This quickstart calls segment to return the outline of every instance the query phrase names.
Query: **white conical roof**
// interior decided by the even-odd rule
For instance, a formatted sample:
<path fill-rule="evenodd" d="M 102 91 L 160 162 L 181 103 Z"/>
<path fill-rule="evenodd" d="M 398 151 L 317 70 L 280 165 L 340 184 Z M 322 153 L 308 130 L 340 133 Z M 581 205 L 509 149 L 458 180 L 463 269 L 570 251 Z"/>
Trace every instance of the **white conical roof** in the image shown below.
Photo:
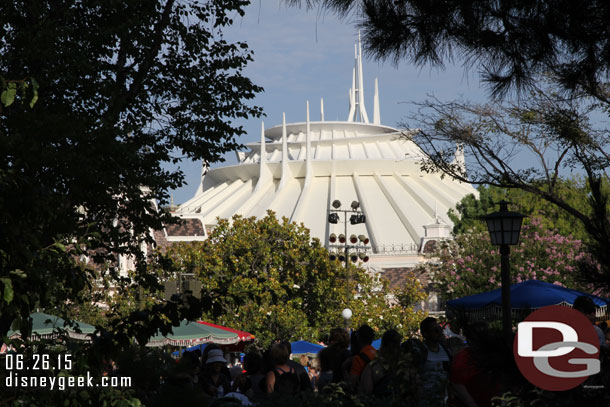
<path fill-rule="evenodd" d="M 261 142 L 247 144 L 248 152 L 238 154 L 238 164 L 208 170 L 196 195 L 179 207 L 178 214 L 200 216 L 207 227 L 214 226 L 217 217 L 229 218 L 235 215 L 264 217 L 268 209 L 275 211 L 279 217 L 286 217 L 309 228 L 313 236 L 327 244 L 330 233 L 343 233 L 344 224 L 328 224 L 327 217 L 333 201 L 339 199 L 346 210 L 353 200 L 359 201 L 366 218 L 366 224 L 349 225 L 348 233 L 369 235 L 374 253 L 416 253 L 426 236 L 424 226 L 440 222 L 452 225 L 445 213 L 465 195 L 476 192 L 472 186 L 420 171 L 421 149 L 408 138 L 409 132 L 378 124 L 369 124 L 362 94 L 362 75 L 361 54 L 356 52 L 356 72 L 350 92 L 350 111 L 347 121 L 328 121 L 310 122 L 307 104 L 306 121 L 280 125 L 262 130 Z M 377 99 L 374 107 L 375 119 L 379 119 L 379 107 Z"/>

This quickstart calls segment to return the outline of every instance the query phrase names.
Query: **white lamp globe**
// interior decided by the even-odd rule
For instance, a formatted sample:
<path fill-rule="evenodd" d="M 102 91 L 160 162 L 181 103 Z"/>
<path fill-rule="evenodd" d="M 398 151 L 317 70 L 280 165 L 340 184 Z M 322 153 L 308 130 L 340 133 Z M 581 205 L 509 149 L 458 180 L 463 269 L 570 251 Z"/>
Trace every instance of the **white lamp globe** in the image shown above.
<path fill-rule="evenodd" d="M 349 308 L 345 308 L 342 312 L 342 315 L 345 320 L 349 320 L 352 316 L 352 312 Z"/>

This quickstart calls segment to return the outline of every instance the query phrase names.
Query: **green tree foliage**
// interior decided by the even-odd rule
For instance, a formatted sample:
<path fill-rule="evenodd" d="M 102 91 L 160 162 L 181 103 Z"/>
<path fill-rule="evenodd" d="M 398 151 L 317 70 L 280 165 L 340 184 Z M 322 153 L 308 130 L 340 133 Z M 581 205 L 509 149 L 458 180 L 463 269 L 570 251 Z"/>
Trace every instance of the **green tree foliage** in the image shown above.
<path fill-rule="evenodd" d="M 487 231 L 486 224 L 482 221 L 481 217 L 498 210 L 498 201 L 505 200 L 511 203 L 510 209 L 521 213 L 527 216 L 538 218 L 541 223 L 541 227 L 548 230 L 552 230 L 561 235 L 582 241 L 586 239 L 587 235 L 583 225 L 575 218 L 555 205 L 545 200 L 539 196 L 520 189 L 510 189 L 491 186 L 481 185 L 477 188 L 478 196 L 468 195 L 456 204 L 456 208 L 449 211 L 449 216 L 454 225 L 453 231 L 454 236 L 469 231 Z M 586 213 L 588 209 L 587 204 L 587 188 L 579 177 L 566 180 L 560 179 L 557 186 L 557 194 L 563 197 L 571 205 Z"/>
<path fill-rule="evenodd" d="M 417 267 L 419 272 L 429 273 L 434 284 L 447 300 L 489 291 L 499 288 L 501 280 L 499 265 L 500 259 L 498 247 L 491 245 L 488 231 L 479 229 L 458 234 L 455 239 L 440 244 L 435 251 L 429 255 L 430 260 Z M 575 272 L 580 261 L 593 262 L 585 250 L 581 241 L 570 237 L 566 237 L 546 228 L 539 218 L 528 218 L 523 224 L 519 245 L 511 248 L 511 276 L 513 284 L 531 279 L 535 279 L 571 288 L 589 290 L 593 288 L 582 284 Z"/>
<path fill-rule="evenodd" d="M 414 117 L 420 130 L 408 135 L 424 150 L 423 171 L 438 171 L 464 182 L 523 191 L 541 198 L 565 213 L 563 219 L 575 219 L 580 225 L 575 228 L 586 231 L 585 244 L 602 269 L 590 268 L 589 262 L 579 265 L 580 276 L 602 290 L 610 291 L 610 191 L 606 170 L 610 163 L 607 151 L 610 142 L 604 130 L 590 120 L 596 108 L 594 104 L 584 105 L 581 100 L 564 98 L 549 88 L 547 93 L 536 91 L 518 105 L 497 103 L 479 105 L 466 102 L 454 102 L 444 103 L 433 100 L 421 103 L 418 115 Z M 456 143 L 464 147 L 468 165 L 468 172 L 454 160 Z M 582 183 L 572 186 L 563 181 L 571 176 L 573 172 L 583 175 Z"/>
<path fill-rule="evenodd" d="M 155 211 L 150 200 L 167 203 L 168 190 L 183 185 L 183 172 L 167 169 L 166 163 L 179 163 L 182 157 L 217 162 L 223 153 L 238 147 L 236 138 L 245 132 L 234 120 L 259 116 L 262 110 L 247 103 L 261 90 L 240 72 L 252 58 L 245 42 L 229 43 L 223 37 L 223 30 L 232 23 L 231 16 L 243 14 L 247 0 L 211 0 L 196 2 L 177 0 L 126 0 L 121 2 L 21 0 L 0 3 L 0 75 L 4 78 L 36 78 L 40 97 L 37 103 L 15 91 L 16 82 L 3 83 L 3 109 L 0 113 L 0 306 L 0 336 L 4 335 L 14 321 L 26 333 L 29 312 L 83 299 L 80 292 L 94 284 L 97 275 L 77 260 L 87 257 L 102 270 L 107 270 L 114 285 L 119 284 L 115 259 L 117 253 L 132 254 L 139 263 L 135 279 L 140 286 L 155 285 L 155 278 L 146 275 L 142 249 L 150 239 L 150 230 L 159 229 L 163 221 L 170 222 L 169 215 Z M 10 104 L 13 99 L 28 102 Z"/>
<path fill-rule="evenodd" d="M 353 310 L 352 326 L 367 323 L 379 331 L 396 326 L 404 332 L 415 330 L 423 314 L 414 312 L 412 304 L 421 300 L 423 295 L 416 280 L 411 280 L 403 290 L 402 303 L 388 305 L 389 290 L 386 283 L 381 284 L 361 268 L 352 265 L 347 273 L 343 264 L 329 259 L 328 252 L 317 239 L 312 239 L 305 226 L 291 223 L 285 218 L 280 221 L 270 212 L 264 219 L 234 217 L 230 220 L 220 219 L 206 241 L 172 245 L 168 252 L 177 270 L 195 274 L 203 283 L 202 300 L 209 310 L 203 317 L 214 322 L 252 332 L 264 346 L 274 339 L 302 339 L 318 340 L 333 327 L 344 325 L 340 312 L 347 306 Z"/>

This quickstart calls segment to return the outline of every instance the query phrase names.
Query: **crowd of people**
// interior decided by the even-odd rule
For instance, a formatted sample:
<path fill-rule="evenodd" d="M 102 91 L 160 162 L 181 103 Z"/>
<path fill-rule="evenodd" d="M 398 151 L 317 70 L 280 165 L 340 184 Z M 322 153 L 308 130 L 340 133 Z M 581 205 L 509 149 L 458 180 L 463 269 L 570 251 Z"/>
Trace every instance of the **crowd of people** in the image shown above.
<path fill-rule="evenodd" d="M 505 343 L 499 331 L 490 329 L 485 322 L 469 323 L 463 330 L 464 336 L 457 335 L 447 328 L 443 329 L 435 318 L 429 317 L 420 322 L 420 337 L 404 339 L 396 330 L 391 329 L 383 333 L 379 350 L 371 346 L 376 333 L 369 325 L 363 325 L 350 334 L 345 328 L 335 328 L 330 331 L 328 345 L 314 357 L 303 355 L 293 361 L 290 342 L 279 341 L 271 345 L 265 352 L 246 352 L 242 363 L 229 367 L 221 349 L 216 345 L 208 345 L 202 354 L 187 351 L 179 362 L 191 366 L 188 374 L 171 380 L 181 380 L 191 386 L 197 386 L 210 397 L 233 397 L 240 400 L 243 405 L 253 405 L 274 393 L 293 395 L 303 392 L 323 392 L 335 383 L 347 392 L 381 398 L 394 396 L 405 387 L 405 382 L 409 380 L 413 390 L 415 405 L 419 407 L 492 407 L 492 398 L 511 390 L 517 394 L 524 382 L 515 365 L 512 349 Z M 591 315 L 590 303 L 583 299 L 574 306 L 586 315 Z M 600 332 L 600 346 L 607 349 L 610 341 Z M 405 369 L 410 369 L 415 373 L 408 377 Z"/>

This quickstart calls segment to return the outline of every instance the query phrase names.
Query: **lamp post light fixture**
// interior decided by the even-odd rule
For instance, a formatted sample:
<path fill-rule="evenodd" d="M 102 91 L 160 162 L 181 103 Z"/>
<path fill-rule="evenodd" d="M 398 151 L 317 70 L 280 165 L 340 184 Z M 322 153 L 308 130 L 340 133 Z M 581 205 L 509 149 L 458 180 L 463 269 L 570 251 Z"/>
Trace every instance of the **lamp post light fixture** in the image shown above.
<path fill-rule="evenodd" d="M 342 310 L 342 317 L 344 318 L 346 327 L 347 329 L 349 326 L 349 321 L 353 314 L 351 310 L 352 309 L 346 308 Z"/>
<path fill-rule="evenodd" d="M 370 259 L 365 253 L 368 248 L 369 238 L 363 235 L 357 235 L 355 234 L 347 235 L 348 220 L 351 225 L 362 224 L 366 222 L 366 217 L 362 210 L 358 201 L 353 201 L 350 206 L 350 209 L 341 209 L 341 202 L 338 200 L 334 200 L 329 208 L 328 221 L 331 224 L 338 224 L 342 219 L 344 226 L 344 233 L 337 234 L 331 233 L 328 239 L 330 252 L 328 257 L 332 260 L 338 260 L 345 263 L 347 278 L 347 296 L 346 300 L 349 300 L 350 292 L 350 276 L 349 261 L 355 263 L 359 261 L 366 262 Z M 351 318 L 351 311 L 346 309 L 349 313 Z M 340 214 L 344 214 L 341 220 Z"/>
<path fill-rule="evenodd" d="M 522 222 L 525 215 L 515 212 L 508 211 L 508 201 L 499 201 L 500 211 L 482 217 L 486 221 L 492 244 L 500 247 L 501 261 L 501 280 L 502 302 L 502 320 L 503 334 L 506 341 L 510 346 L 512 335 L 512 313 L 510 297 L 511 276 L 510 273 L 510 245 L 518 245 Z"/>

